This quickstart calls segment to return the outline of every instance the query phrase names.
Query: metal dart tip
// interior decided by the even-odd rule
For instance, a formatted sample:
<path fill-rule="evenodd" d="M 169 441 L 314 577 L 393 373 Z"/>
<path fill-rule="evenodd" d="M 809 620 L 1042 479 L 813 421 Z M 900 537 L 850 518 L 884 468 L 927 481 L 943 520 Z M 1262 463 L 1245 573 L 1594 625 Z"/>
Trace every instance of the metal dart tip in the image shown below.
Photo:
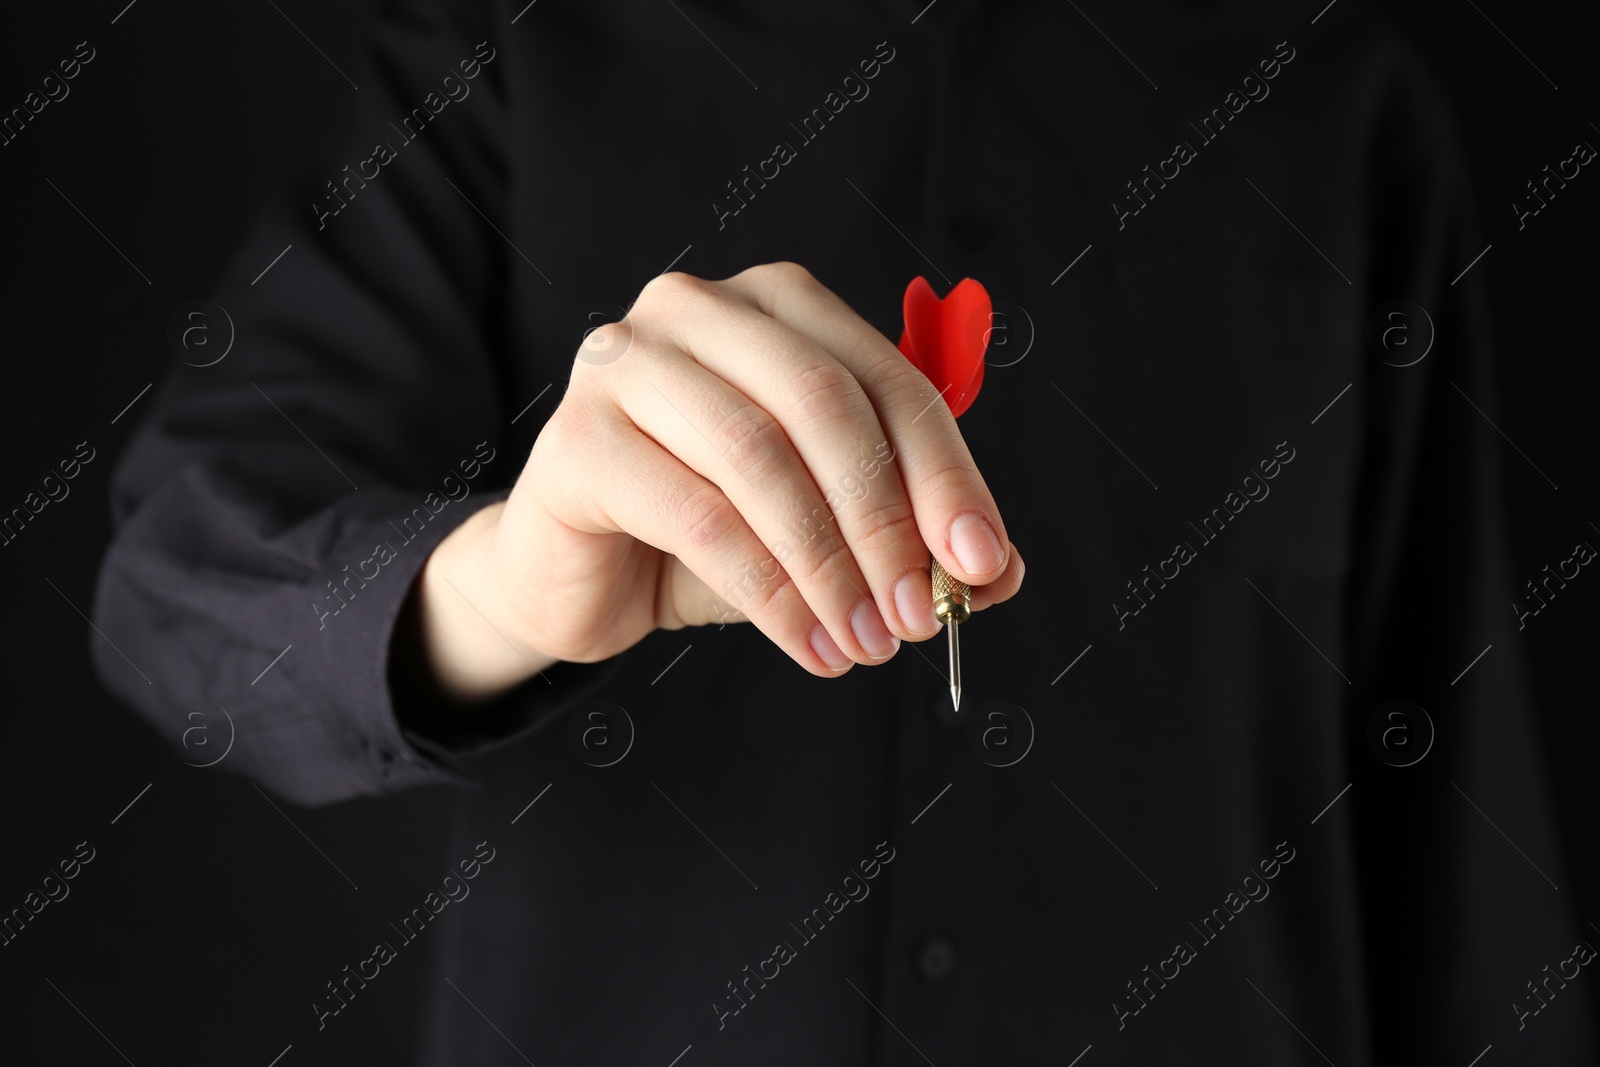
<path fill-rule="evenodd" d="M 953 578 L 935 557 L 931 563 L 930 571 L 935 617 L 946 626 L 948 643 L 950 690 L 955 711 L 959 712 L 962 687 L 961 680 L 959 638 L 959 623 L 970 616 L 971 587 Z"/>
<path fill-rule="evenodd" d="M 950 678 L 951 680 L 950 688 L 954 710 L 958 712 L 962 692 L 960 666 L 959 641 L 959 623 L 953 618 L 946 624 L 948 639 Z"/>

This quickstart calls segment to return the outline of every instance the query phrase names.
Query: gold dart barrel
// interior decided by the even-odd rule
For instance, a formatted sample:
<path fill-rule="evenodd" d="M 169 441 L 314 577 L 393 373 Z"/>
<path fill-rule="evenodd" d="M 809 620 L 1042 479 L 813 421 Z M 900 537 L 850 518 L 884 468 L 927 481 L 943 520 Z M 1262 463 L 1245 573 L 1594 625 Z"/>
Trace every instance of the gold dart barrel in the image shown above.
<path fill-rule="evenodd" d="M 953 578 L 935 557 L 931 565 L 932 594 L 936 619 L 941 623 L 964 622 L 970 617 L 971 586 Z"/>

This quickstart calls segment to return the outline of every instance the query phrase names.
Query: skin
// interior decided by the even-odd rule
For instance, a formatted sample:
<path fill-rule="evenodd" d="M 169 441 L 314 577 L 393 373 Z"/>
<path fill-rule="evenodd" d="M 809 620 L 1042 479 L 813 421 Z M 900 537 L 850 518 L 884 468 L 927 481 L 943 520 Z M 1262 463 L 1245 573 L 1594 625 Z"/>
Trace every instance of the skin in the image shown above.
<path fill-rule="evenodd" d="M 649 281 L 622 322 L 604 325 L 587 337 L 562 402 L 542 430 L 507 501 L 482 508 L 443 540 L 431 555 L 413 592 L 425 663 L 444 696 L 466 703 L 490 699 L 559 661 L 595 662 L 620 654 L 657 629 L 749 621 L 805 670 L 826 678 L 892 658 L 902 640 L 924 641 L 938 633 L 929 586 L 930 551 L 954 576 L 974 585 L 973 610 L 983 610 L 1016 594 L 1025 570 L 946 403 L 892 343 L 799 265 L 775 262 L 715 282 L 675 271 Z M 838 490 L 831 518 L 825 494 L 851 476 L 859 499 Z M 869 479 L 859 467 L 864 456 L 882 463 Z M 987 551 L 973 530 L 993 531 Z"/>

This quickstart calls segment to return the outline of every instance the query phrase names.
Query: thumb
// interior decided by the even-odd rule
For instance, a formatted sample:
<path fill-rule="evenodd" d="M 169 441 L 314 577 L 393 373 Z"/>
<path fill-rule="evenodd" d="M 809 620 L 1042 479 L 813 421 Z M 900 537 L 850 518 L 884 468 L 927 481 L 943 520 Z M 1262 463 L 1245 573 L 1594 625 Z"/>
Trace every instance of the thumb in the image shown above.
<path fill-rule="evenodd" d="M 731 580 L 723 583 L 724 588 L 715 591 L 677 557 L 668 555 L 664 558 L 661 582 L 666 594 L 660 601 L 664 609 L 659 613 L 669 617 L 656 621 L 659 629 L 676 629 L 693 626 L 749 623 L 749 618 L 741 609 L 759 592 L 759 588 L 772 582 L 752 572 L 744 589 Z"/>

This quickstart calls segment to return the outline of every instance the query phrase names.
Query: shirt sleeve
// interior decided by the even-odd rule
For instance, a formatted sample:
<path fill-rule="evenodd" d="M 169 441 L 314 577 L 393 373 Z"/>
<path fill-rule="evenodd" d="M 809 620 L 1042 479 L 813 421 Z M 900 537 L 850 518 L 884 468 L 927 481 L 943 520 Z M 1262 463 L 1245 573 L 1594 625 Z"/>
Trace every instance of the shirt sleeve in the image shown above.
<path fill-rule="evenodd" d="M 507 345 L 507 303 L 530 284 L 544 285 L 490 222 L 511 213 L 507 154 L 510 55 L 483 5 L 403 0 L 384 6 L 360 63 L 349 68 L 356 87 L 320 142 L 277 188 L 213 294 L 226 316 L 207 323 L 213 346 L 172 365 L 118 465 L 111 484 L 114 535 L 95 590 L 93 657 L 102 680 L 177 747 L 200 716 L 232 722 L 235 742 L 218 768 L 249 777 L 292 802 L 318 804 L 430 783 L 474 784 L 458 761 L 546 724 L 605 682 L 619 663 L 557 664 L 491 705 L 411 720 L 398 714 L 390 658 L 397 617 L 430 550 L 475 510 L 506 495 L 524 460 L 503 447 L 509 421 L 500 385 Z M 224 322 L 232 321 L 232 347 L 218 360 Z"/>
<path fill-rule="evenodd" d="M 1364 902 L 1372 1035 L 1378 1063 L 1408 1064 L 1458 1055 L 1464 1063 L 1490 1043 L 1512 1047 L 1517 1061 L 1570 1066 L 1596 1062 L 1586 1001 L 1571 995 L 1535 1021 L 1519 1019 L 1515 1004 L 1537 1007 L 1524 984 L 1571 954 L 1581 929 L 1568 911 L 1566 882 L 1536 726 L 1537 718 L 1511 602 L 1515 595 L 1501 497 L 1502 474 L 1545 482 L 1496 430 L 1508 428 L 1495 408 L 1485 279 L 1496 263 L 1491 257 L 1464 271 L 1483 250 L 1465 164 L 1443 97 L 1410 61 L 1384 98 L 1372 157 L 1369 311 L 1399 299 L 1422 307 L 1407 323 L 1411 343 L 1421 345 L 1431 319 L 1432 347 L 1420 362 L 1398 367 L 1363 352 L 1367 427 L 1346 638 L 1354 666 L 1349 728 L 1354 846 Z M 1388 766 L 1375 756 L 1368 725 L 1381 704 L 1407 700 L 1425 709 L 1435 733 L 1431 749 L 1411 766 Z M 1405 726 L 1420 751 L 1427 734 L 1417 719 Z"/>

